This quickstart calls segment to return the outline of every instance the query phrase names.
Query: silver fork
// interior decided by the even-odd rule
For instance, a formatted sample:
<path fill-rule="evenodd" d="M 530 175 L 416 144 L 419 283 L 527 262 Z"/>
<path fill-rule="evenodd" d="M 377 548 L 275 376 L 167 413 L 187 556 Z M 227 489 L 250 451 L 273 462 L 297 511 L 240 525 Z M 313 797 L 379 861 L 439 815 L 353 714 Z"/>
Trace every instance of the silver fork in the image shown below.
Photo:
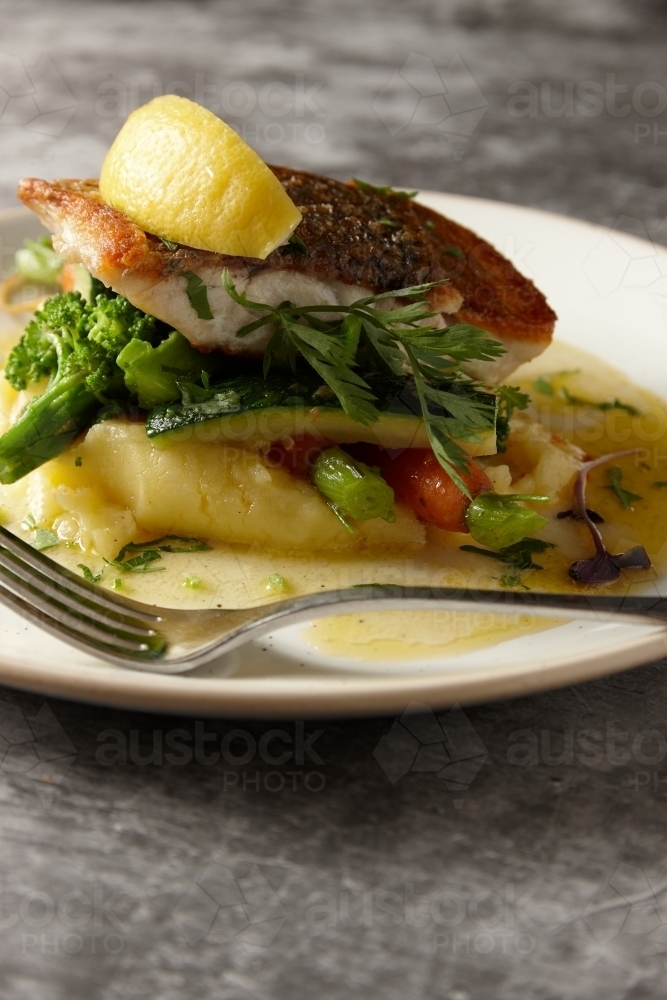
<path fill-rule="evenodd" d="M 499 613 L 537 613 L 542 616 L 667 626 L 667 598 L 658 596 L 589 595 L 371 585 L 307 595 L 241 610 L 176 610 L 147 605 L 111 593 L 82 579 L 0 526 L 0 601 L 34 624 L 71 645 L 119 666 L 162 673 L 178 673 L 193 669 L 238 646 L 283 626 L 336 614 L 374 610 L 462 609 Z"/>

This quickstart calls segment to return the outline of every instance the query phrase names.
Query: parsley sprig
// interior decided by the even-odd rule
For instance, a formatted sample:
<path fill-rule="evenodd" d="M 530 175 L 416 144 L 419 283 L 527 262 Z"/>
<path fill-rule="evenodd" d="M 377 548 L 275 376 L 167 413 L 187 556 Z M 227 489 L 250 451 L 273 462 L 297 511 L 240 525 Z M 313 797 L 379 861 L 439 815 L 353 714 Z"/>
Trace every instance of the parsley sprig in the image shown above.
<path fill-rule="evenodd" d="M 336 305 L 297 306 L 287 300 L 277 307 L 251 301 L 237 289 L 227 268 L 222 273 L 223 288 L 238 305 L 261 314 L 258 319 L 238 329 L 236 336 L 242 338 L 267 325 L 275 327 L 264 354 L 264 375 L 276 363 L 296 371 L 297 355 L 301 354 L 337 396 L 346 415 L 367 426 L 380 418 L 372 390 L 355 368 L 362 365 L 365 371 L 379 370 L 396 375 L 412 372 L 431 446 L 443 468 L 462 491 L 469 495 L 462 477 L 468 470 L 469 455 L 459 443 L 480 441 L 480 433 L 495 427 L 496 403 L 490 401 L 484 385 L 465 374 L 461 365 L 472 360 L 494 360 L 506 351 L 483 330 L 462 322 L 442 329 L 431 322 L 440 314 L 430 310 L 425 293 L 444 282 L 418 285 L 362 298 L 348 306 Z M 395 298 L 407 301 L 392 309 L 377 308 L 382 301 Z M 331 322 L 322 318 L 323 314 L 332 314 Z"/>

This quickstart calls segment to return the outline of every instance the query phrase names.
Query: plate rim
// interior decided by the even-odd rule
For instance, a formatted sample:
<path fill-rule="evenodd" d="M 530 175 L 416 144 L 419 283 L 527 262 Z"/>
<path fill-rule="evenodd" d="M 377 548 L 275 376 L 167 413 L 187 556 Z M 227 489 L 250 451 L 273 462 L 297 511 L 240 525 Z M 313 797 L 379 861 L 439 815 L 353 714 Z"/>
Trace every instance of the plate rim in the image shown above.
<path fill-rule="evenodd" d="M 20 657 L 0 655 L 0 683 L 30 692 L 88 703 L 135 710 L 199 715 L 267 718 L 313 717 L 391 714 L 405 709 L 411 701 L 434 707 L 516 697 L 616 673 L 667 656 L 667 630 L 654 630 L 599 653 L 561 657 L 554 662 L 537 658 L 533 668 L 474 669 L 469 676 L 462 672 L 354 676 L 348 673 L 325 679 L 319 676 L 237 679 L 233 676 L 209 678 L 135 671 L 121 671 L 104 664 L 49 667 L 21 661 Z M 552 221 L 603 233 L 619 232 L 588 221 L 537 208 L 451 192 L 424 190 L 418 196 L 461 200 L 528 216 L 543 216 Z M 34 217 L 28 208 L 21 206 L 0 210 L 0 225 Z M 643 246 L 667 253 L 665 247 L 623 232 L 623 238 Z"/>
<path fill-rule="evenodd" d="M 667 629 L 651 629 L 651 634 L 584 657 L 575 655 L 552 663 L 540 663 L 528 673 L 524 666 L 501 672 L 475 670 L 467 679 L 465 674 L 396 675 L 390 678 L 368 676 L 361 679 L 348 675 L 332 679 L 264 678 L 250 679 L 189 677 L 110 668 L 104 664 L 78 667 L 65 674 L 61 667 L 40 667 L 0 657 L 0 683 L 48 696 L 135 710 L 193 715 L 276 718 L 303 718 L 395 714 L 415 702 L 439 709 L 456 703 L 468 704 L 515 697 L 586 681 L 636 667 L 667 655 Z"/>

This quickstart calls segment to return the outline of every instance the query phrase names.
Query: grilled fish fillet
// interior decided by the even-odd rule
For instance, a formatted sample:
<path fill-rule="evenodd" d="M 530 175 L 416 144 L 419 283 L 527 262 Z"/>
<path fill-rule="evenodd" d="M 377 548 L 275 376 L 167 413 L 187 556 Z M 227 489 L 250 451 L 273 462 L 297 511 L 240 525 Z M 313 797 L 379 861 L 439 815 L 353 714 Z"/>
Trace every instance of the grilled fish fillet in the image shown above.
<path fill-rule="evenodd" d="M 309 251 L 305 254 L 292 244 L 279 247 L 264 260 L 226 256 L 182 246 L 172 250 L 157 237 L 141 230 L 126 216 L 100 201 L 97 181 L 25 179 L 19 185 L 19 198 L 34 211 L 53 235 L 53 246 L 69 263 L 78 263 L 141 309 L 172 325 L 200 350 L 262 355 L 271 333 L 266 327 L 238 340 L 235 331 L 258 316 L 233 302 L 221 286 L 221 270 L 228 267 L 238 290 L 246 292 L 249 299 L 276 306 L 287 299 L 298 305 L 349 304 L 360 297 L 447 278 L 447 283 L 429 292 L 431 307 L 442 314 L 441 325 L 464 321 L 486 330 L 506 348 L 506 354 L 492 362 L 473 362 L 466 367 L 470 375 L 495 384 L 508 376 L 517 366 L 539 354 L 550 342 L 556 317 L 541 293 L 490 245 L 467 229 L 399 194 L 362 190 L 355 185 L 288 168 L 271 167 L 304 217 L 296 230 Z M 186 295 L 187 272 L 196 273 L 207 287 L 213 320 L 200 320 Z"/>

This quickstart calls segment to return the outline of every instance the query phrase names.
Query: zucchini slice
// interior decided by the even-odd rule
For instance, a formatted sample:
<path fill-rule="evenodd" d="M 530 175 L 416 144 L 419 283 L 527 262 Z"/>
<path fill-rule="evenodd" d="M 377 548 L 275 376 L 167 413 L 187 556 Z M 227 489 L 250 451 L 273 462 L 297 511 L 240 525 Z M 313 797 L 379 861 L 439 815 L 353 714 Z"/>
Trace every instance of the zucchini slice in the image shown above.
<path fill-rule="evenodd" d="M 232 442 L 250 448 L 304 434 L 336 443 L 370 442 L 389 448 L 428 448 L 430 444 L 413 382 L 410 378 L 379 375 L 364 376 L 377 399 L 376 406 L 380 413 L 380 420 L 365 426 L 348 416 L 331 390 L 315 372 L 303 371 L 295 375 L 290 372 L 271 372 L 265 379 L 261 374 L 243 375 L 210 386 L 208 391 L 196 386 L 184 386 L 184 402 L 159 405 L 147 414 L 146 433 L 159 446 L 193 438 L 208 442 Z M 496 453 L 496 434 L 494 421 L 479 433 L 479 440 L 461 442 L 462 447 L 474 457 Z M 477 392 L 494 408 L 495 395 Z"/>

